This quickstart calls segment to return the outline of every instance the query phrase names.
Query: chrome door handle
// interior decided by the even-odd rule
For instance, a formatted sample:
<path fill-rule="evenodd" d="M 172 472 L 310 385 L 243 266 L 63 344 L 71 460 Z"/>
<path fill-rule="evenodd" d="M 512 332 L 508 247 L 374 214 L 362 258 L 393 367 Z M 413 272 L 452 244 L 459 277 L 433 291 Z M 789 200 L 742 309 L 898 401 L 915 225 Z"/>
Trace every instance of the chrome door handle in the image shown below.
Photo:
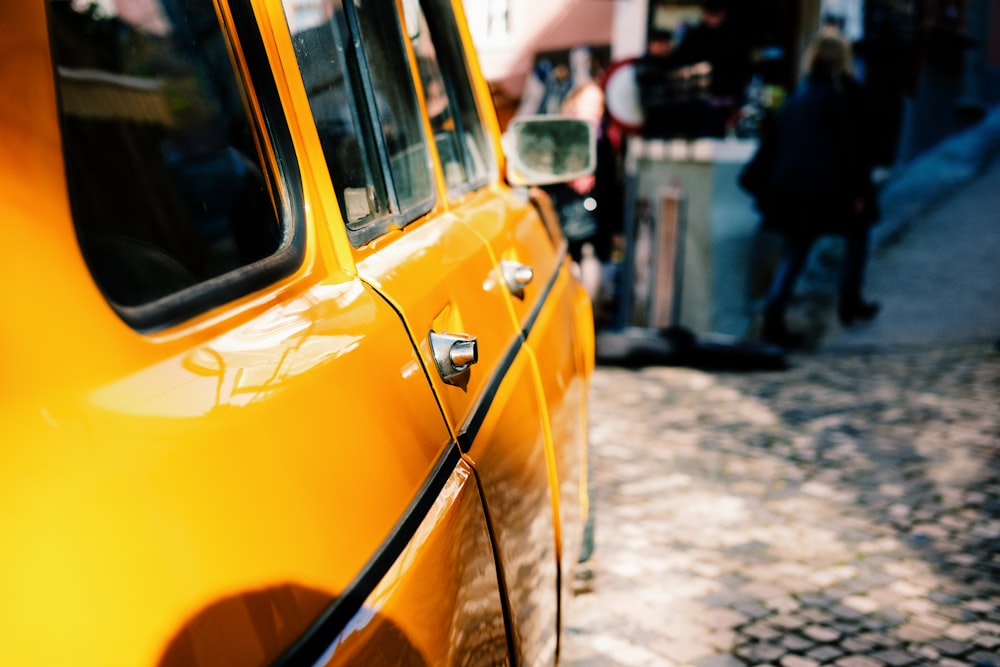
<path fill-rule="evenodd" d="M 532 282 L 534 276 L 532 268 L 527 265 L 512 261 L 501 261 L 500 266 L 501 272 L 505 283 L 512 294 L 519 299 L 523 299 L 526 286 Z"/>
<path fill-rule="evenodd" d="M 443 382 L 465 389 L 468 383 L 470 366 L 478 362 L 478 343 L 476 337 L 462 333 L 441 333 L 431 330 L 428 335 L 435 363 Z"/>

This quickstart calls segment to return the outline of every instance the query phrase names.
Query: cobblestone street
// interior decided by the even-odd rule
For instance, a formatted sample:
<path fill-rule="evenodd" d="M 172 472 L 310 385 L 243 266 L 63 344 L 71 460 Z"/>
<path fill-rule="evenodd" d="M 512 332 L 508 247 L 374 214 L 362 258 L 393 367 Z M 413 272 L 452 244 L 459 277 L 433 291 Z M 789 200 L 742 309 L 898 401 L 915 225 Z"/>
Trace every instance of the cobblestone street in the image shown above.
<path fill-rule="evenodd" d="M 1000 164 L 960 194 L 920 219 L 901 242 L 872 259 L 870 286 L 885 307 L 878 320 L 854 333 L 829 329 L 817 351 L 793 356 L 791 369 L 777 372 L 707 372 L 679 367 L 597 368 L 591 395 L 592 508 L 596 518 L 595 555 L 580 571 L 565 623 L 562 665 L 660 665 L 678 667 L 909 667 L 1000 667 L 1000 354 L 994 346 L 1000 331 L 1000 238 L 995 226 L 1000 194 Z M 952 276 L 965 283 L 955 290 Z"/>
<path fill-rule="evenodd" d="M 1000 363 L 987 345 L 973 344 L 940 349 L 916 349 L 890 353 L 830 353 L 799 359 L 792 370 L 774 373 L 712 374 L 681 368 L 599 369 L 593 385 L 592 415 L 596 528 L 595 556 L 577 582 L 578 593 L 571 603 L 564 665 L 695 665 L 702 667 L 756 665 L 866 667 L 917 665 L 1000 665 Z"/>

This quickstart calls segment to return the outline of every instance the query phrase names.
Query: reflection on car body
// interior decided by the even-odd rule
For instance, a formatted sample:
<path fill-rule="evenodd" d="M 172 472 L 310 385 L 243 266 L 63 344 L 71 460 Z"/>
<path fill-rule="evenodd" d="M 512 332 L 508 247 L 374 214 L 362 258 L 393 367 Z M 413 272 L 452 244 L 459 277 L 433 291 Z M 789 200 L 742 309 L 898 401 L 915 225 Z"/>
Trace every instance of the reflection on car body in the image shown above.
<path fill-rule="evenodd" d="M 514 136 L 576 134 L 558 149 L 581 159 L 527 162 L 538 142 L 502 142 L 458 0 L 406 0 L 395 5 L 365 0 L 127 0 L 107 1 L 0 2 L 3 96 L 0 100 L 0 169 L 9 234 L 0 257 L 7 283 L 2 341 L 5 463 L 0 532 L 5 561 L 0 588 L 6 607 L 0 664 L 142 665 L 379 664 L 547 664 L 557 659 L 560 617 L 586 514 L 586 394 L 594 356 L 590 303 L 572 274 L 551 208 L 534 185 L 573 177 L 592 168 L 592 128 L 571 119 L 518 127 Z"/>

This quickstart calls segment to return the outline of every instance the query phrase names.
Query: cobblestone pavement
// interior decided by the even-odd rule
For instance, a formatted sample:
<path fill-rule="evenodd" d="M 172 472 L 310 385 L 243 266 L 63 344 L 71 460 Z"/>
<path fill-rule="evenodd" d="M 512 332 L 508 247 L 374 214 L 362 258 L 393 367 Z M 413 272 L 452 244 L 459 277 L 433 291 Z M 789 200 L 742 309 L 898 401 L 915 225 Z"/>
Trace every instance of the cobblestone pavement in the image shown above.
<path fill-rule="evenodd" d="M 577 667 L 607 665 L 838 667 L 1000 666 L 1000 355 L 985 341 L 882 350 L 829 350 L 795 359 L 792 369 L 783 372 L 709 373 L 683 368 L 597 369 L 591 399 L 593 503 L 596 521 L 595 554 L 575 579 L 576 593 L 567 611 L 562 664 Z"/>

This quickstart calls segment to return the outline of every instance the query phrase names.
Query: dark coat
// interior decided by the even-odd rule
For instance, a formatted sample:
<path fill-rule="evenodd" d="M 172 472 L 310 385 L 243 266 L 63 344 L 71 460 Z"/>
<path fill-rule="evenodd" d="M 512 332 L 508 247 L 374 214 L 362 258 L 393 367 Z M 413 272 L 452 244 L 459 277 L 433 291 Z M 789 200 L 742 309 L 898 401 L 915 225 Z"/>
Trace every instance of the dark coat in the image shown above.
<path fill-rule="evenodd" d="M 869 120 L 860 85 L 852 78 L 846 76 L 836 80 L 828 76 L 815 75 L 808 78 L 786 102 L 780 113 L 762 133 L 759 162 L 754 195 L 764 218 L 765 227 L 787 235 L 814 237 L 826 234 L 841 234 L 873 224 L 879 217 L 876 194 L 871 179 L 872 160 L 870 150 Z"/>

